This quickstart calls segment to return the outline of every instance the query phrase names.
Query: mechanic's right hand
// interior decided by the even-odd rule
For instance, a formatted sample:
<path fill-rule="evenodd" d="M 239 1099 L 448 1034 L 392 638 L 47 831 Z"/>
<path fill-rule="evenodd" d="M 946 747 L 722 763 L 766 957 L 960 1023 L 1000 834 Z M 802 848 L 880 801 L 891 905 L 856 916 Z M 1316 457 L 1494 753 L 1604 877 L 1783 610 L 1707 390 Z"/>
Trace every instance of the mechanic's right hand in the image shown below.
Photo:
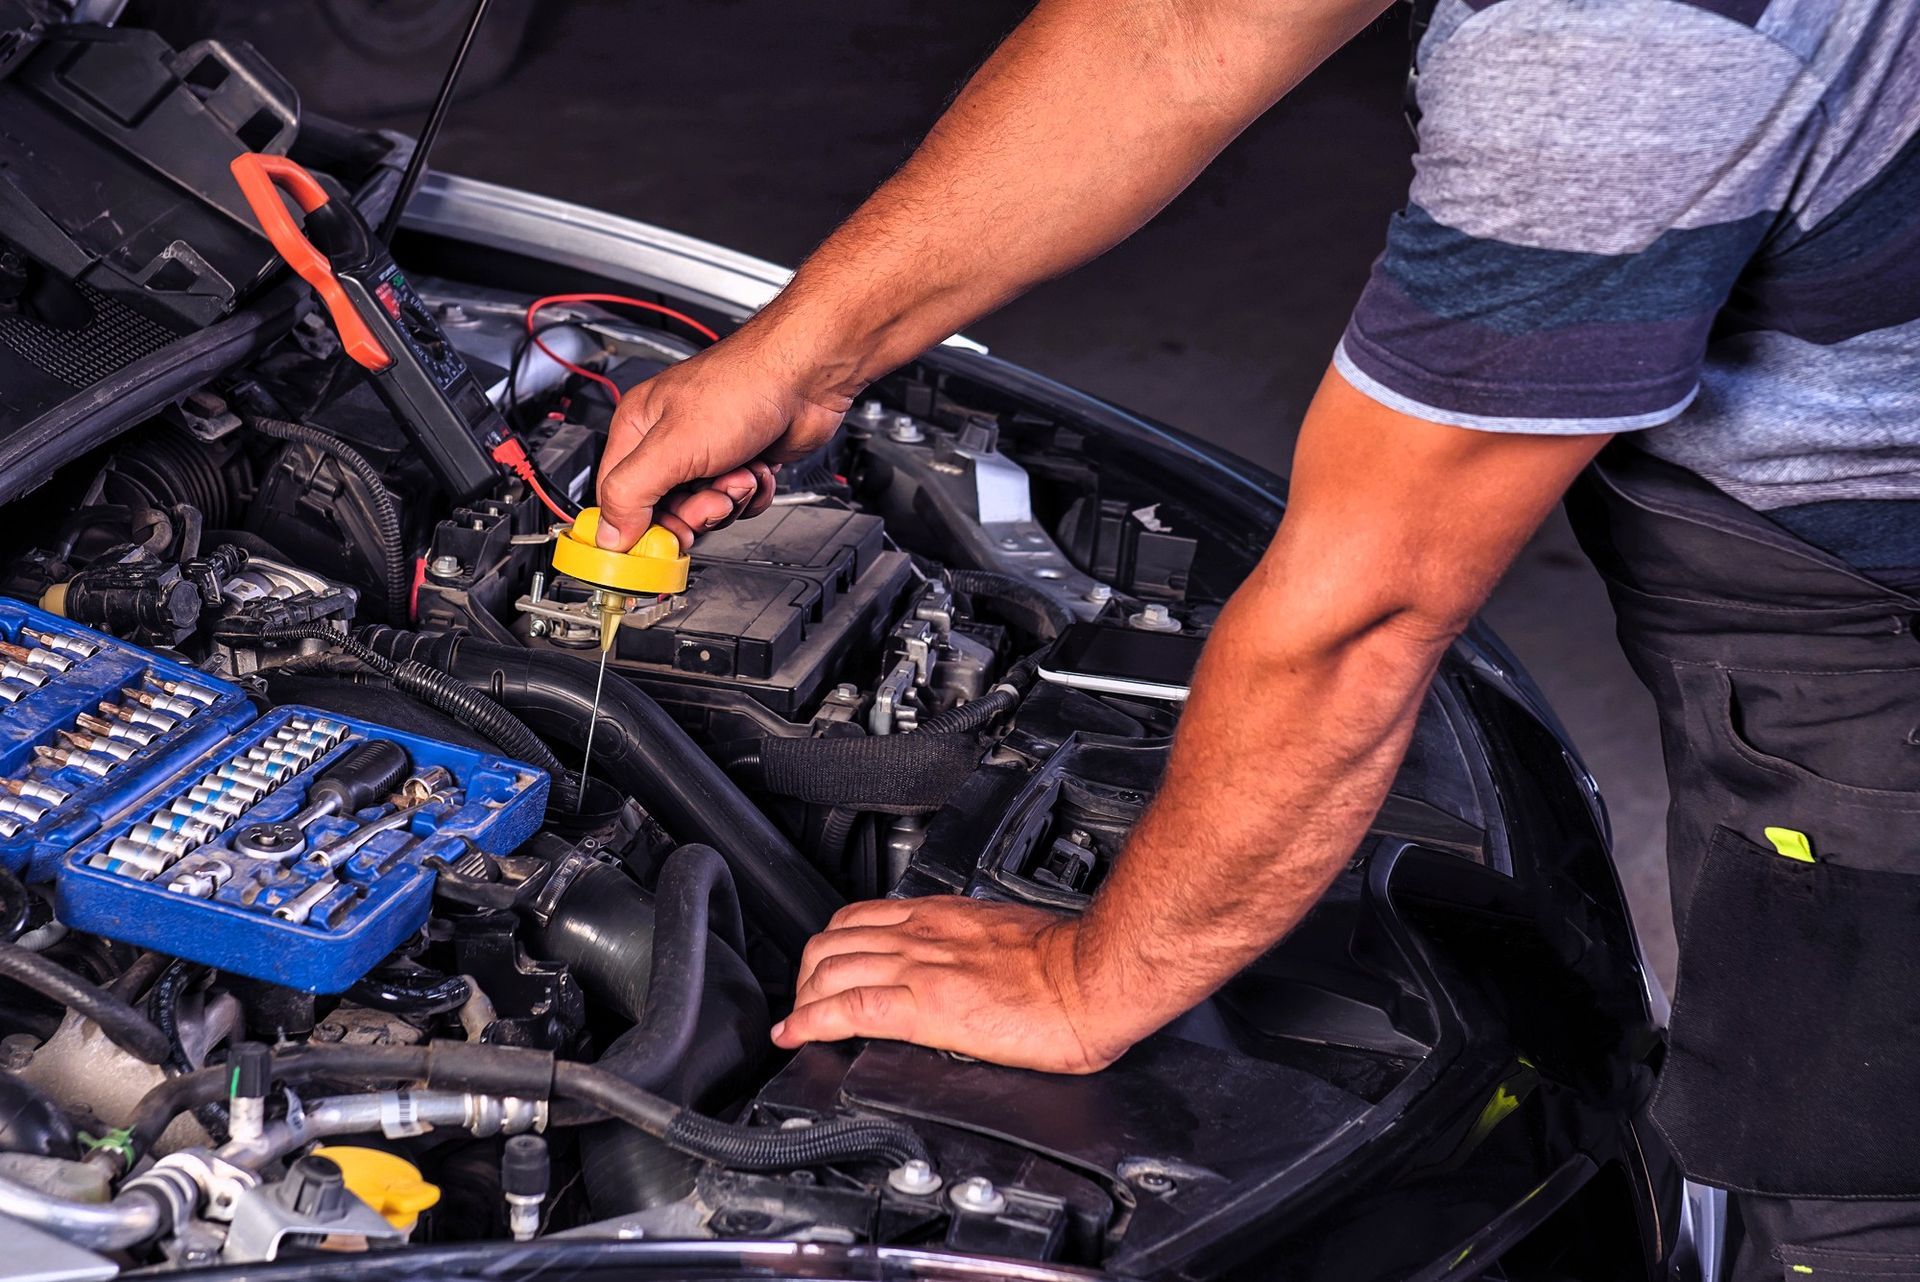
<path fill-rule="evenodd" d="M 773 466 L 803 457 L 828 441 L 852 401 L 844 395 L 821 396 L 746 330 L 629 389 L 616 410 L 598 473 L 597 494 L 601 512 L 597 541 L 601 547 L 625 550 L 654 522 L 673 530 L 685 550 L 696 534 L 763 511 L 773 500 Z"/>

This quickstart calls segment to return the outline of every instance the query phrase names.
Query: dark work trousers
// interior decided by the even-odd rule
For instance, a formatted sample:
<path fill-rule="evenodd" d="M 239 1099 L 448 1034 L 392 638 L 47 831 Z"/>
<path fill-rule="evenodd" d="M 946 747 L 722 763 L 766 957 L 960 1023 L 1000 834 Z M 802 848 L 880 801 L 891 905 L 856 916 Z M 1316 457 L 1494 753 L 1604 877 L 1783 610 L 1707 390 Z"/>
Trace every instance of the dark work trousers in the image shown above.
<path fill-rule="evenodd" d="M 1608 582 L 1627 656 L 1658 702 L 1670 793 L 1668 857 L 1681 950 L 1667 1052 L 1652 1115 L 1691 1179 L 1730 1190 L 1735 1278 L 1863 1277 L 1920 1279 L 1920 642 L 1920 598 L 1881 585 L 1685 472 L 1617 442 L 1568 495 L 1576 531 Z"/>

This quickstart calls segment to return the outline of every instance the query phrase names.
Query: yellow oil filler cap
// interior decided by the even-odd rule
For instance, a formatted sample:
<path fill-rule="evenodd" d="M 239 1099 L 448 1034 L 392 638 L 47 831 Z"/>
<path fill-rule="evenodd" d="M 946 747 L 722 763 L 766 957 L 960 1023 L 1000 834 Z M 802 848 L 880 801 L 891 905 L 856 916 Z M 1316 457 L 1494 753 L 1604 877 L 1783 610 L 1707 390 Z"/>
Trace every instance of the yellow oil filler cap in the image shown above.
<path fill-rule="evenodd" d="M 395 1229 L 411 1230 L 416 1224 L 420 1214 L 435 1205 L 441 1198 L 441 1188 L 426 1181 L 415 1166 L 399 1156 L 377 1149 L 353 1146 L 321 1146 L 312 1152 L 333 1161 L 341 1170 L 346 1188 L 382 1215 Z"/>
<path fill-rule="evenodd" d="M 689 574 L 689 557 L 680 550 L 676 536 L 663 526 L 651 525 L 630 550 L 623 552 L 599 548 L 594 544 L 600 518 L 599 508 L 591 507 L 582 510 L 573 525 L 562 531 L 556 541 L 552 557 L 554 568 L 564 575 L 601 588 L 632 595 L 674 594 L 686 591 Z"/>

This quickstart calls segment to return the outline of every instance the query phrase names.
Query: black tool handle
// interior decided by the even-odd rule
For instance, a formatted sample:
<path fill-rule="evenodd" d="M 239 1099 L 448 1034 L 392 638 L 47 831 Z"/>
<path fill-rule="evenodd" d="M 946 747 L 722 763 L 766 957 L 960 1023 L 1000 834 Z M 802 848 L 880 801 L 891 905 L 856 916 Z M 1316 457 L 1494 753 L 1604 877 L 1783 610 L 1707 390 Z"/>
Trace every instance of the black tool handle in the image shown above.
<path fill-rule="evenodd" d="M 388 740 L 367 740 L 350 749 L 316 778 L 308 789 L 308 807 L 327 801 L 332 814 L 351 814 L 375 804 L 394 790 L 411 766 L 409 755 L 399 744 Z"/>

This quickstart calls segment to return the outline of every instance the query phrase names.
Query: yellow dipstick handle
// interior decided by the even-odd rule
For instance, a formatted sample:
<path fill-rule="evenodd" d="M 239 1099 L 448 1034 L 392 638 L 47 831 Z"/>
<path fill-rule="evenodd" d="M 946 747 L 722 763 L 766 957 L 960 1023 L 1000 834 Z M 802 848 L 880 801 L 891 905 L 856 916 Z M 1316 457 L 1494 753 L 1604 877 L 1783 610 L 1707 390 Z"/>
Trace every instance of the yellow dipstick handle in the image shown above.
<path fill-rule="evenodd" d="M 623 552 L 599 548 L 594 544 L 600 516 L 599 508 L 588 507 L 557 538 L 553 553 L 553 566 L 561 574 L 610 591 L 634 595 L 655 595 L 685 592 L 689 573 L 689 557 L 680 550 L 676 536 L 663 526 L 651 525 L 630 550 Z"/>

